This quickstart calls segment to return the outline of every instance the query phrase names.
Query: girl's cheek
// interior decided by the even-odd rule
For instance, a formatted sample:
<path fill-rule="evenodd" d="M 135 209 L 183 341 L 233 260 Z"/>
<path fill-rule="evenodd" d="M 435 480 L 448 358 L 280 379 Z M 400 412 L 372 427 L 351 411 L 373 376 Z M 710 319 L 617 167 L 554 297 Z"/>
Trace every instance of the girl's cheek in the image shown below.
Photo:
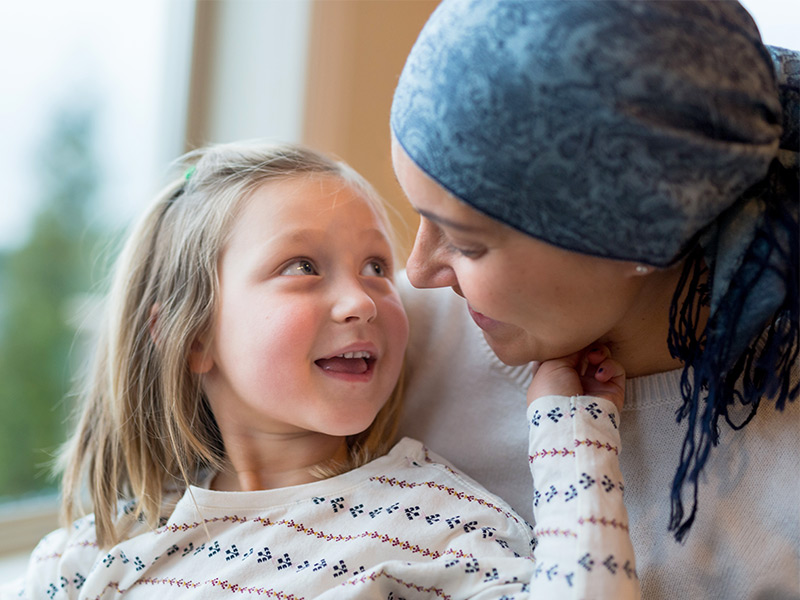
<path fill-rule="evenodd" d="M 285 351 L 286 349 L 283 345 L 294 342 L 299 343 L 312 335 L 311 326 L 314 314 L 295 305 L 278 308 L 265 315 L 263 323 L 267 334 L 264 344 L 276 346 Z"/>

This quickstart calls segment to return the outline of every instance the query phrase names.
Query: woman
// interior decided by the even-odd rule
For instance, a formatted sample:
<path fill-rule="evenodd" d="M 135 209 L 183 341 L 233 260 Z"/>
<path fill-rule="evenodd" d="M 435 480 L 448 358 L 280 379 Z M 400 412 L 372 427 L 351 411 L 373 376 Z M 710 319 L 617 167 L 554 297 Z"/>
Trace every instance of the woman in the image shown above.
<path fill-rule="evenodd" d="M 395 174 L 422 220 L 407 271 L 415 287 L 450 287 L 466 299 L 467 309 L 494 354 L 509 367 L 500 366 L 461 321 L 464 312 L 441 296 L 408 294 L 412 322 L 411 407 L 404 432 L 424 438 L 437 451 L 460 457 L 471 474 L 514 502 L 522 486 L 510 449 L 519 448 L 524 435 L 515 403 L 523 395 L 528 363 L 571 354 L 598 341 L 607 344 L 631 377 L 622 424 L 623 470 L 644 597 L 799 597 L 800 519 L 797 511 L 800 418 L 798 388 L 797 56 L 763 46 L 753 20 L 737 2 L 534 2 L 445 0 L 422 30 L 400 78 L 391 110 Z M 449 386 L 452 402 L 439 395 Z M 777 82 L 773 60 L 782 65 Z"/>

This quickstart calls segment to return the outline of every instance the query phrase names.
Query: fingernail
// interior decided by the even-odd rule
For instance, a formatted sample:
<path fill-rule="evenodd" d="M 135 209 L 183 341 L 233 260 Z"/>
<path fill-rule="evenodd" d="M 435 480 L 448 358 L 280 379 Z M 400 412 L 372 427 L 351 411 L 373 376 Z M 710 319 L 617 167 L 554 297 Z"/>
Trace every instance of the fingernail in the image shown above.
<path fill-rule="evenodd" d="M 605 369 L 601 367 L 596 371 L 597 374 L 601 374 L 601 373 L 605 372 Z"/>

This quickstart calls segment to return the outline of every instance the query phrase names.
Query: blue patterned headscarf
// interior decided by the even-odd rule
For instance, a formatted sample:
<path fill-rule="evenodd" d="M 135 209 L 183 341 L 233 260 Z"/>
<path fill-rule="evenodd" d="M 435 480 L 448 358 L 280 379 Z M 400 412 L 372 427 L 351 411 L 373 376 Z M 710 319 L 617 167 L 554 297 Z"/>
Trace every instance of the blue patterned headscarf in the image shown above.
<path fill-rule="evenodd" d="M 671 308 L 670 350 L 685 363 L 679 418 L 689 425 L 673 487 L 671 528 L 682 540 L 696 514 L 698 478 L 712 446 L 717 443 L 720 416 L 737 429 L 750 421 L 763 397 L 772 398 L 779 409 L 799 394 L 789 375 L 798 363 L 798 53 L 765 47 L 749 14 L 736 2 L 698 1 L 681 2 L 564 0 L 444 0 L 426 24 L 408 58 L 396 90 L 391 113 L 392 132 L 411 159 L 446 190 L 483 213 L 538 239 L 571 251 L 665 267 L 684 261 L 683 276 Z M 711 305 L 711 317 L 702 331 L 697 324 L 698 305 Z M 694 502 L 685 515 L 682 494 L 687 485 Z M 734 406 L 745 404 L 747 417 L 736 421 Z"/>

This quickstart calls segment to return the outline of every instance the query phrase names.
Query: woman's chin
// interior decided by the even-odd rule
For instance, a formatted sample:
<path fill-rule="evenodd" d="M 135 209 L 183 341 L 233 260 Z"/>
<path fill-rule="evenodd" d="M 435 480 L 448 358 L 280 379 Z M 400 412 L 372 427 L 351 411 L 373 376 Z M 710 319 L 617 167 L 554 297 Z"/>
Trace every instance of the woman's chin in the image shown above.
<path fill-rule="evenodd" d="M 537 359 L 520 339 L 512 339 L 500 341 L 495 339 L 488 333 L 484 331 L 484 337 L 487 343 L 500 361 L 510 366 L 517 366 L 526 364 Z"/>
<path fill-rule="evenodd" d="M 518 334 L 500 339 L 485 331 L 483 332 L 485 340 L 500 361 L 510 366 L 518 366 L 533 362 L 541 362 L 566 356 L 580 350 L 583 346 L 571 347 L 544 343 L 540 340 L 527 336 L 524 330 L 518 330 Z"/>

